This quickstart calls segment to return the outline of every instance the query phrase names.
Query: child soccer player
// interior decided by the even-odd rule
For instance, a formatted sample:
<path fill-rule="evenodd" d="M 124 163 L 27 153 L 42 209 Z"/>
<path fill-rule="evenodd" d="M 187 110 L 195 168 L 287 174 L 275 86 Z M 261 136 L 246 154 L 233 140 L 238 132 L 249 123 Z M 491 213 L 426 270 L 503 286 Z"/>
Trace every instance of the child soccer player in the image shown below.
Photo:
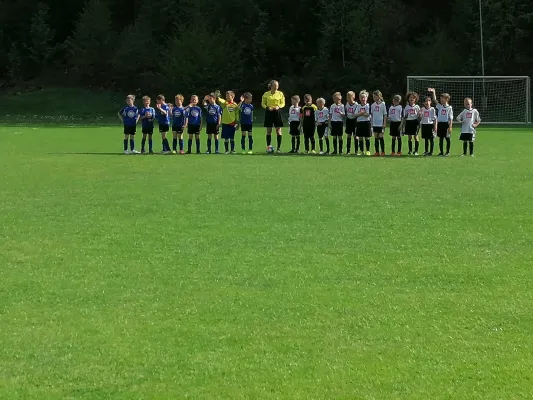
<path fill-rule="evenodd" d="M 356 129 L 356 108 L 358 104 L 355 100 L 355 94 L 353 91 L 349 91 L 346 96 L 347 101 L 345 106 L 346 122 L 347 145 L 346 152 L 348 156 L 351 152 L 351 146 L 352 138 L 354 139 L 354 143 L 356 148 L 354 150 L 357 154 L 357 138 L 355 137 Z"/>
<path fill-rule="evenodd" d="M 343 132 L 345 113 L 345 108 L 341 101 L 342 101 L 342 96 L 340 92 L 336 92 L 333 96 L 333 103 L 330 107 L 329 117 L 331 126 L 331 134 L 333 137 L 333 155 L 342 154 L 343 142 Z"/>
<path fill-rule="evenodd" d="M 184 154 L 184 148 L 183 133 L 185 128 L 187 124 L 187 120 L 185 117 L 185 110 L 183 106 L 184 96 L 180 94 L 175 96 L 175 106 L 173 107 L 171 112 L 172 116 L 172 121 L 173 141 L 172 146 L 174 155 L 177 152 L 178 142 L 179 139 L 179 150 L 180 154 Z"/>
<path fill-rule="evenodd" d="M 241 101 L 239 105 L 240 111 L 240 117 L 242 137 L 241 138 L 241 147 L 243 154 L 245 153 L 246 137 L 248 135 L 248 154 L 253 154 L 253 138 L 252 134 L 253 122 L 253 114 L 254 106 L 251 104 L 252 100 L 252 93 L 247 92 L 241 97 Z"/>
<path fill-rule="evenodd" d="M 476 132 L 476 129 L 481 122 L 480 116 L 478 110 L 472 107 L 472 98 L 464 98 L 464 105 L 465 109 L 457 116 L 457 121 L 463 124 L 462 125 L 460 139 L 463 143 L 463 152 L 462 156 L 466 156 L 467 152 L 467 148 L 469 145 L 470 155 L 472 157 L 474 157 L 474 144 Z"/>
<path fill-rule="evenodd" d="M 301 98 L 297 95 L 291 96 L 291 106 L 289 110 L 289 132 L 291 136 L 291 143 L 292 147 L 289 153 L 294 154 L 299 153 L 300 142 L 300 138 L 301 130 L 300 132 L 301 112 L 301 108 L 299 104 Z"/>
<path fill-rule="evenodd" d="M 439 139 L 439 156 L 449 156 L 451 144 L 451 137 L 453 122 L 453 109 L 449 104 L 450 96 L 447 92 L 440 95 L 440 102 L 436 104 L 437 120 L 437 135 Z M 432 100 L 436 103 L 435 88 L 428 88 L 428 92 L 431 94 Z M 446 153 L 444 153 L 444 140 L 446 140 Z"/>
<path fill-rule="evenodd" d="M 141 153 L 145 155 L 145 145 L 148 137 L 149 150 L 149 154 L 153 154 L 153 135 L 154 127 L 155 109 L 150 106 L 151 100 L 149 96 L 145 96 L 142 98 L 143 102 L 143 107 L 140 112 L 140 116 L 142 128 L 142 134 L 143 134 L 141 146 Z"/>
<path fill-rule="evenodd" d="M 320 97 L 317 101 L 317 109 L 315 112 L 315 118 L 319 140 L 320 155 L 329 154 L 330 150 L 328 134 L 327 130 L 329 122 L 329 110 L 325 106 L 325 99 Z M 326 140 L 327 149 L 325 153 L 323 148 L 324 139 Z"/>
<path fill-rule="evenodd" d="M 212 94 L 205 96 L 203 104 L 206 112 L 206 132 L 208 136 L 207 143 L 207 150 L 206 154 L 211 154 L 213 135 L 215 140 L 215 153 L 218 154 L 219 152 L 219 133 L 220 125 L 221 121 L 222 109 L 217 103 L 213 92 Z"/>
<path fill-rule="evenodd" d="M 383 100 L 383 94 L 378 90 L 373 92 L 373 98 L 374 102 L 371 107 L 371 111 L 372 129 L 374 135 L 375 143 L 375 152 L 374 156 L 385 156 L 385 149 L 384 132 L 386 127 L 387 117 L 387 111 L 386 106 Z M 381 153 L 379 152 L 381 147 Z"/>
<path fill-rule="evenodd" d="M 437 121 L 436 123 L 436 114 L 435 110 L 431 105 L 432 101 L 431 97 L 427 96 L 424 101 L 424 104 L 420 111 L 421 128 L 422 132 L 422 137 L 425 143 L 425 149 L 424 156 L 432 156 L 434 148 L 434 133 L 436 130 Z"/>
<path fill-rule="evenodd" d="M 239 120 L 240 116 L 239 107 L 234 101 L 235 95 L 234 91 L 227 91 L 225 100 L 220 97 L 218 91 L 214 93 L 217 95 L 217 100 L 223 109 L 222 116 L 222 137 L 224 140 L 225 154 L 230 154 L 230 147 L 231 149 L 231 154 L 235 154 L 235 142 L 234 140 L 235 132 L 239 127 Z"/>
<path fill-rule="evenodd" d="M 317 106 L 313 104 L 313 100 L 311 94 L 306 94 L 304 97 L 304 105 L 301 110 L 302 118 L 302 128 L 304 136 L 305 153 L 308 154 L 310 150 L 312 154 L 316 154 L 315 147 L 315 131 L 316 127 L 315 114 L 317 110 Z"/>
<path fill-rule="evenodd" d="M 135 97 L 134 95 L 128 95 L 126 98 L 126 105 L 119 111 L 118 115 L 123 124 L 124 142 L 123 142 L 125 154 L 130 154 L 128 151 L 128 138 L 129 140 L 131 154 L 140 154 L 135 149 L 135 144 L 134 139 L 136 132 L 136 126 L 139 119 L 139 112 L 138 108 L 134 105 Z"/>
<path fill-rule="evenodd" d="M 400 95 L 395 95 L 392 101 L 392 105 L 389 109 L 388 115 L 390 122 L 390 135 L 392 138 L 392 143 L 391 145 L 392 149 L 391 156 L 402 156 L 402 145 L 401 128 L 402 113 L 403 109 L 400 103 L 402 99 Z M 396 154 L 396 143 L 398 144 L 397 148 L 398 152 Z"/>
<path fill-rule="evenodd" d="M 370 107 L 368 103 L 368 97 L 369 93 L 365 90 L 362 90 L 359 94 L 360 105 L 359 103 L 356 108 L 357 123 L 356 134 L 359 140 L 359 150 L 357 155 L 367 154 L 365 155 L 370 156 L 371 117 L 370 112 Z M 366 153 L 365 150 L 365 145 L 366 147 Z"/>
<path fill-rule="evenodd" d="M 158 95 L 156 99 L 156 117 L 158 121 L 159 128 L 159 132 L 161 133 L 163 154 L 170 154 L 170 146 L 168 140 L 166 136 L 170 128 L 170 107 L 165 102 L 165 95 Z"/>
<path fill-rule="evenodd" d="M 408 141 L 409 151 L 408 155 L 413 155 L 417 156 L 419 147 L 418 131 L 419 127 L 419 119 L 420 107 L 416 104 L 419 99 L 418 93 L 411 92 L 407 94 L 407 104 L 403 111 L 403 115 L 402 124 L 401 128 L 408 137 Z M 413 153 L 413 138 L 415 141 L 415 147 Z"/>
<path fill-rule="evenodd" d="M 201 153 L 200 148 L 200 136 L 202 121 L 202 111 L 198 104 L 198 95 L 192 95 L 189 106 L 185 109 L 185 113 L 187 120 L 188 146 L 187 154 L 191 154 L 192 150 L 192 146 L 193 138 L 195 139 L 196 149 L 196 153 L 199 154 Z"/>

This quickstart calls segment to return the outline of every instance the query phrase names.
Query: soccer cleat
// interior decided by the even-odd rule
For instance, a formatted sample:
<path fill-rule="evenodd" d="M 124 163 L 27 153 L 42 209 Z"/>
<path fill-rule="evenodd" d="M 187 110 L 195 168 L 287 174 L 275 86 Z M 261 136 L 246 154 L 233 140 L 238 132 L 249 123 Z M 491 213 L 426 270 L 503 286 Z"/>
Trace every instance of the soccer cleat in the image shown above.
<path fill-rule="evenodd" d="M 229 155 L 230 153 L 231 152 L 227 151 L 223 154 Z"/>
<path fill-rule="evenodd" d="M 474 157 L 474 154 L 471 154 L 470 157 Z"/>
<path fill-rule="evenodd" d="M 153 150 L 151 150 L 150 149 L 149 154 L 154 154 Z"/>
<path fill-rule="evenodd" d="M 330 154 L 334 155 L 337 155 L 338 153 L 339 152 L 335 151 Z"/>
<path fill-rule="evenodd" d="M 246 151 L 244 150 L 242 150 L 241 153 L 242 155 L 246 155 Z"/>
<path fill-rule="evenodd" d="M 280 154 L 283 152 L 279 149 L 277 149 L 276 153 Z"/>
<path fill-rule="evenodd" d="M 190 150 L 185 153 L 187 154 L 192 154 L 192 152 Z"/>
<path fill-rule="evenodd" d="M 136 150 L 132 150 L 131 153 L 132 154 L 140 154 L 140 152 Z"/>
<path fill-rule="evenodd" d="M 312 149 L 311 154 L 316 154 L 316 152 L 317 151 L 313 150 Z"/>
<path fill-rule="evenodd" d="M 449 153 L 445 153 L 444 156 L 444 157 L 448 157 L 451 155 Z"/>
<path fill-rule="evenodd" d="M 348 150 L 345 154 L 348 156 L 352 155 L 351 154 L 350 150 L 349 152 Z"/>
<path fill-rule="evenodd" d="M 163 156 L 164 155 L 166 155 L 170 154 L 170 151 L 166 150 L 164 151 L 162 151 Z"/>
<path fill-rule="evenodd" d="M 251 155 L 252 153 L 253 155 L 253 151 L 251 150 L 249 150 L 247 154 Z"/>
<path fill-rule="evenodd" d="M 403 153 L 400 152 L 396 153 L 396 156 L 402 156 L 402 154 Z"/>
<path fill-rule="evenodd" d="M 181 155 L 185 154 L 184 150 L 180 150 L 179 153 L 179 154 L 183 154 Z"/>
<path fill-rule="evenodd" d="M 211 154 L 211 152 L 210 151 L 206 151 L 205 155 L 206 154 Z"/>
<path fill-rule="evenodd" d="M 129 155 L 130 154 L 128 150 L 125 150 L 124 153 L 125 155 Z"/>
<path fill-rule="evenodd" d="M 428 152 L 424 152 L 423 155 L 423 156 L 427 156 L 429 153 Z"/>
<path fill-rule="evenodd" d="M 229 153 L 234 154 L 235 154 L 237 153 L 233 150 Z"/>
<path fill-rule="evenodd" d="M 174 150 L 173 149 L 172 154 L 177 154 L 177 152 L 178 151 Z"/>
<path fill-rule="evenodd" d="M 358 156 L 360 156 L 364 154 L 360 151 L 359 151 L 355 154 Z"/>
<path fill-rule="evenodd" d="M 443 156 L 445 155 L 441 152 L 436 156 Z"/>
<path fill-rule="evenodd" d="M 323 155 L 326 153 L 324 151 L 320 151 L 319 154 L 319 155 Z"/>
<path fill-rule="evenodd" d="M 408 157 L 409 156 L 413 154 L 412 151 L 409 151 L 408 153 Z"/>
<path fill-rule="evenodd" d="M 370 151 L 366 151 L 365 154 L 367 156 L 371 156 L 371 155 Z"/>
<path fill-rule="evenodd" d="M 414 156 L 418 156 L 419 155 L 418 152 L 414 152 L 413 154 Z"/>
<path fill-rule="evenodd" d="M 309 154 L 309 151 L 306 150 L 304 153 L 305 154 Z"/>
<path fill-rule="evenodd" d="M 380 156 L 383 157 L 387 156 L 386 155 L 385 152 L 381 152 Z"/>
<path fill-rule="evenodd" d="M 391 155 L 392 156 L 396 156 L 396 153 L 395 152 L 391 152 L 390 156 Z"/>
<path fill-rule="evenodd" d="M 145 154 L 146 153 L 145 149 L 141 149 L 141 154 Z"/>
<path fill-rule="evenodd" d="M 220 154 L 220 152 L 221 151 L 217 150 L 216 149 L 215 154 Z"/>

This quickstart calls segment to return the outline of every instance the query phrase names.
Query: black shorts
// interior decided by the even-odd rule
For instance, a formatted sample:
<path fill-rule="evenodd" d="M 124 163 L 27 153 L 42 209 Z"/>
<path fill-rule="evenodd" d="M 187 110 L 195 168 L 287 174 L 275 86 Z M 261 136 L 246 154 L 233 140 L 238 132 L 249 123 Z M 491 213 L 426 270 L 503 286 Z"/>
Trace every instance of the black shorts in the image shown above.
<path fill-rule="evenodd" d="M 437 136 L 440 138 L 445 138 L 450 137 L 449 133 L 448 132 L 449 126 L 449 122 L 438 122 L 437 127 Z"/>
<path fill-rule="evenodd" d="M 304 124 L 303 127 L 303 131 L 304 137 L 308 137 L 309 138 L 314 136 L 316 127 L 314 124 Z"/>
<path fill-rule="evenodd" d="M 160 133 L 164 133 L 169 132 L 170 128 L 168 124 L 159 124 L 159 131 Z"/>
<path fill-rule="evenodd" d="M 390 126 L 389 133 L 390 131 L 390 136 L 396 137 L 400 137 L 401 135 L 400 127 L 401 125 L 401 121 L 392 121 L 390 122 Z"/>
<path fill-rule="evenodd" d="M 419 121 L 416 119 L 412 120 L 406 120 L 405 123 L 405 134 L 410 136 L 414 136 L 418 135 Z"/>
<path fill-rule="evenodd" d="M 300 135 L 300 121 L 291 121 L 289 124 L 289 132 L 292 136 L 296 136 Z"/>
<path fill-rule="evenodd" d="M 280 110 L 271 110 L 273 111 L 266 110 L 265 113 L 264 127 L 265 127 L 269 128 L 274 127 L 278 128 L 283 127 L 283 122 Z"/>
<path fill-rule="evenodd" d="M 323 123 L 322 125 L 318 125 L 317 128 L 318 137 L 321 139 L 322 138 L 327 135 L 327 123 Z"/>
<path fill-rule="evenodd" d="M 190 135 L 195 135 L 200 134 L 201 125 L 188 125 L 187 129 L 187 133 Z"/>
<path fill-rule="evenodd" d="M 422 135 L 422 139 L 429 139 L 434 138 L 433 129 L 434 125 L 432 124 L 422 124 L 421 127 Z"/>
<path fill-rule="evenodd" d="M 371 137 L 371 125 L 370 121 L 358 121 L 357 123 L 356 136 L 359 137 L 368 138 L 366 137 Z"/>
<path fill-rule="evenodd" d="M 172 131 L 178 134 L 183 134 L 184 130 L 184 127 L 182 126 L 173 126 L 172 129 Z"/>
<path fill-rule="evenodd" d="M 124 134 L 127 135 L 135 135 L 136 133 L 136 125 L 124 125 Z"/>
<path fill-rule="evenodd" d="M 342 121 L 332 121 L 331 124 L 331 136 L 337 136 L 335 137 L 342 136 L 343 136 L 343 127 L 344 125 Z"/>
<path fill-rule="evenodd" d="M 375 133 L 379 134 L 383 133 L 383 127 L 377 126 L 373 126 L 372 129 L 373 133 Z"/>
<path fill-rule="evenodd" d="M 347 118 L 346 121 L 346 130 L 345 130 L 348 135 L 355 135 L 356 129 L 356 119 L 351 119 Z"/>
<path fill-rule="evenodd" d="M 464 141 L 473 142 L 475 139 L 475 133 L 461 133 L 459 140 Z"/>
<path fill-rule="evenodd" d="M 250 132 L 251 134 L 253 126 L 252 124 L 251 124 L 242 124 L 241 127 L 241 131 L 244 132 Z"/>
<path fill-rule="evenodd" d="M 146 134 L 151 135 L 154 133 L 154 128 L 153 126 L 151 127 L 142 127 L 142 134 Z"/>
<path fill-rule="evenodd" d="M 206 132 L 209 136 L 209 134 L 214 135 L 218 135 L 219 133 L 218 124 L 214 123 L 207 123 L 206 128 Z"/>

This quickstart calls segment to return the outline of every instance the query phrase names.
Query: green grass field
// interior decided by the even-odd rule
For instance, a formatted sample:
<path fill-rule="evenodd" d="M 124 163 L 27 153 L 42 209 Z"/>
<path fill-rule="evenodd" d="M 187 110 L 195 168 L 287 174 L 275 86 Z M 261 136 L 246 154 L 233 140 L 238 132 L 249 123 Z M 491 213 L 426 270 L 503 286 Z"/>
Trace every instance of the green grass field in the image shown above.
<path fill-rule="evenodd" d="M 396 158 L 240 155 L 182 156 L 123 156 L 121 127 L 0 127 L 0 233 L 0 399 L 454 399 L 532 399 L 533 387 L 533 249 L 532 129 L 479 129 L 475 158 L 463 157 L 455 133 L 451 158 Z M 264 150 L 263 131 L 255 130 L 256 150 Z M 291 147 L 286 135 L 284 149 Z"/>

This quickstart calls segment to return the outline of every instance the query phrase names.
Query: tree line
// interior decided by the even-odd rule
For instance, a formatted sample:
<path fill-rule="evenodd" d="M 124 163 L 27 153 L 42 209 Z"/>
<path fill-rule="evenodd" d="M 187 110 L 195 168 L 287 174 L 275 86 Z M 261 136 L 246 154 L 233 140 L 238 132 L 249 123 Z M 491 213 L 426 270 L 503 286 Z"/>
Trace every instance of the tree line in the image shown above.
<path fill-rule="evenodd" d="M 167 90 L 202 94 L 217 88 L 263 92 L 269 79 L 280 80 L 284 92 L 325 94 L 340 90 L 381 89 L 384 93 L 404 92 L 406 75 L 481 75 L 479 10 L 477 1 L 451 0 L 445 3 L 416 0 L 377 0 L 361 2 L 350 0 L 310 0 L 295 2 L 281 0 L 187 1 L 183 0 L 146 2 L 139 0 L 90 0 L 83 2 L 52 0 L 38 2 L 26 0 L 0 0 L 0 83 L 5 87 L 22 82 L 40 82 L 138 93 L 151 93 Z M 533 11 L 530 0 L 482 0 L 486 75 L 530 75 L 533 70 Z"/>

